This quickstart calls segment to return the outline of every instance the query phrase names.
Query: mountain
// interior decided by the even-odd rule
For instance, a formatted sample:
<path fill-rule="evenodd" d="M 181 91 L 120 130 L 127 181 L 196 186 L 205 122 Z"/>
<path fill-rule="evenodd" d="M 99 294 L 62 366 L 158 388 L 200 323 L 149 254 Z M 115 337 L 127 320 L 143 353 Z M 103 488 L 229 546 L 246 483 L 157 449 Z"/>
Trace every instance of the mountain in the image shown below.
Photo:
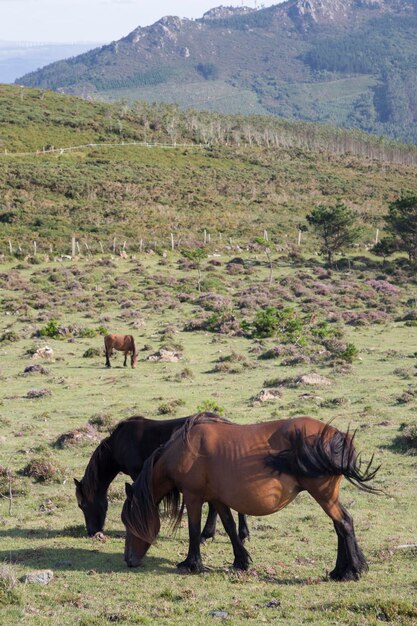
<path fill-rule="evenodd" d="M 81 43 L 70 43 L 66 44 L 23 42 L 18 42 L 0 41 L 0 83 L 13 83 L 17 77 L 27 73 L 35 71 L 39 68 L 64 58 L 73 57 L 81 54 L 91 49 L 95 44 L 91 42 Z"/>
<path fill-rule="evenodd" d="M 417 144 L 417 37 L 417 0 L 289 0 L 281 4 L 257 10 L 246 7 L 216 7 L 195 21 L 168 15 L 149 27 L 138 27 L 123 39 L 68 60 L 55 63 L 18 79 L 20 84 L 45 88 L 111 100 L 124 98 L 129 101 L 140 99 L 150 102 L 174 102 L 183 108 L 206 109 L 229 113 L 272 114 L 289 118 L 329 123 L 344 127 L 353 127 Z"/>

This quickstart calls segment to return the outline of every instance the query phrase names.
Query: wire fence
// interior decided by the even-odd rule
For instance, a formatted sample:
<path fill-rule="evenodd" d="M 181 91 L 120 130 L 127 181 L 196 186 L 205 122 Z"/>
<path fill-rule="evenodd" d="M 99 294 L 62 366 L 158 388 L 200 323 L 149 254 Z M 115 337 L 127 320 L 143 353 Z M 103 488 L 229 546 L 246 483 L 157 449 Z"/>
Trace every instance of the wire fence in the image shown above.
<path fill-rule="evenodd" d="M 95 148 L 114 148 L 138 146 L 148 148 L 176 149 L 178 148 L 182 149 L 189 148 L 205 149 L 211 146 L 207 143 L 169 143 L 145 142 L 131 142 L 109 143 L 104 142 L 96 143 L 91 143 L 82 145 L 65 147 L 47 147 L 30 152 L 10 152 L 6 149 L 2 152 L 0 152 L 0 157 L 40 156 L 50 154 L 62 154 L 70 152 L 75 152 L 81 150 Z"/>

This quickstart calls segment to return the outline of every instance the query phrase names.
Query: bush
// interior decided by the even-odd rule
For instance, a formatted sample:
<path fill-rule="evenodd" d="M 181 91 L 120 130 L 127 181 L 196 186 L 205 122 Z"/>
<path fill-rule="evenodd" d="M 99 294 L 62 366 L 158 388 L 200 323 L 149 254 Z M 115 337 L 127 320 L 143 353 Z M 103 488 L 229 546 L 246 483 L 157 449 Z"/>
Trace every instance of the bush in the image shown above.
<path fill-rule="evenodd" d="M 354 344 L 350 343 L 348 343 L 345 350 L 340 354 L 340 358 L 349 363 L 352 363 L 357 356 L 358 354 L 358 350 Z"/>
<path fill-rule="evenodd" d="M 176 399 L 178 400 L 173 400 L 160 404 L 157 411 L 158 415 L 175 415 L 179 406 L 184 406 L 185 404 L 184 400 L 180 399 Z"/>
<path fill-rule="evenodd" d="M 88 348 L 83 354 L 83 358 L 89 358 L 100 357 L 102 354 L 102 350 L 101 350 L 98 348 Z"/>
<path fill-rule="evenodd" d="M 61 482 L 65 477 L 66 472 L 62 466 L 54 460 L 49 457 L 47 458 L 42 456 L 34 458 L 22 469 L 20 473 L 25 476 L 32 478 L 37 482 Z"/>
<path fill-rule="evenodd" d="M 9 330 L 10 331 L 5 331 L 0 337 L 0 343 L 5 342 L 16 342 L 19 340 L 19 336 L 16 332 Z"/>
<path fill-rule="evenodd" d="M 22 598 L 20 592 L 16 589 L 17 585 L 17 579 L 11 567 L 3 563 L 0 567 L 0 607 L 11 605 L 18 605 L 22 603 Z"/>
<path fill-rule="evenodd" d="M 60 332 L 59 324 L 57 320 L 50 320 L 46 325 L 46 326 L 40 329 L 37 334 L 41 337 L 46 337 L 56 339 L 62 339 Z"/>
<path fill-rule="evenodd" d="M 255 318 L 251 324 L 246 324 L 242 327 L 254 338 L 262 338 L 271 337 L 279 334 L 283 340 L 292 343 L 296 343 L 299 345 L 306 345 L 306 339 L 303 335 L 303 326 L 295 311 L 292 307 L 286 307 L 281 309 L 271 306 L 269 306 L 264 309 L 257 312 Z"/>
<path fill-rule="evenodd" d="M 218 415 L 223 416 L 225 412 L 225 409 L 217 403 L 217 401 L 213 399 L 207 399 L 209 400 L 204 400 L 202 403 L 197 406 L 197 411 L 200 412 L 210 412 L 218 414 Z"/>
<path fill-rule="evenodd" d="M 117 423 L 117 420 L 111 414 L 105 413 L 95 413 L 87 422 L 94 427 L 100 432 L 112 432 L 112 431 Z"/>

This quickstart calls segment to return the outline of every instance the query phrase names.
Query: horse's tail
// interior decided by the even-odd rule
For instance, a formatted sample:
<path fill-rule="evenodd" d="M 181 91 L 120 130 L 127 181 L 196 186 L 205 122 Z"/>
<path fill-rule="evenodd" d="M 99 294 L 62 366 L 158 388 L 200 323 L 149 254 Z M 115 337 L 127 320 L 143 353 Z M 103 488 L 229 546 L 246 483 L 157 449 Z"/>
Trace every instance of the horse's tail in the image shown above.
<path fill-rule="evenodd" d="M 159 459 L 164 450 L 164 446 L 161 446 L 146 460 L 139 476 L 134 485 L 134 496 L 129 507 L 126 501 L 122 511 L 122 521 L 131 533 L 150 544 L 153 543 L 159 530 L 159 505 L 163 503 L 164 511 L 172 521 L 172 528 L 174 532 L 177 529 L 181 521 L 183 513 L 184 507 L 181 501 L 181 495 L 178 489 L 174 487 L 164 496 L 160 502 L 155 501 L 152 482 L 153 482 L 153 470 L 155 462 Z"/>
<path fill-rule="evenodd" d="M 136 347 L 134 338 L 131 334 L 130 337 L 132 353 L 132 356 L 135 356 L 136 354 Z"/>
<path fill-rule="evenodd" d="M 354 439 L 356 432 L 351 436 L 349 432 L 344 433 L 332 428 L 328 423 L 322 431 L 314 435 L 307 436 L 304 430 L 297 429 L 288 435 L 290 447 L 276 454 L 269 455 L 265 460 L 266 465 L 279 473 L 286 473 L 296 476 L 313 478 L 342 475 L 350 482 L 360 489 L 369 492 L 380 493 L 381 491 L 367 484 L 374 478 L 380 467 L 372 468 L 373 455 L 363 471 L 361 460 L 354 447 Z"/>

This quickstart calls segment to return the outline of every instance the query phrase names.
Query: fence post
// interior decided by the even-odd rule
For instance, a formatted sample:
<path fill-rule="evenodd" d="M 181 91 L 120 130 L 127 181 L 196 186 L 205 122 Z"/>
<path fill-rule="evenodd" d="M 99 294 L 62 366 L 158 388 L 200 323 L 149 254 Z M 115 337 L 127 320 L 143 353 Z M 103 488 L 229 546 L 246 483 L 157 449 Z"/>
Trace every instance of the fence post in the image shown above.
<path fill-rule="evenodd" d="M 171 248 L 173 251 L 175 247 L 174 242 L 174 236 L 172 232 L 170 236 L 171 238 Z"/>
<path fill-rule="evenodd" d="M 301 246 L 302 231 L 300 229 L 298 232 L 298 246 Z"/>
<path fill-rule="evenodd" d="M 74 236 L 72 238 L 72 257 L 74 257 L 76 253 L 76 240 Z"/>
<path fill-rule="evenodd" d="M 101 250 L 102 254 L 104 254 L 104 250 L 103 245 L 101 241 L 99 241 L 99 243 Z"/>
<path fill-rule="evenodd" d="M 9 245 L 10 253 L 12 256 L 13 252 L 13 248 L 11 240 L 9 240 Z"/>
<path fill-rule="evenodd" d="M 37 242 L 35 241 L 33 241 L 34 253 L 34 257 L 36 257 L 37 253 Z"/>
<path fill-rule="evenodd" d="M 376 244 L 378 244 L 379 240 L 379 228 L 376 228 L 375 243 Z"/>

